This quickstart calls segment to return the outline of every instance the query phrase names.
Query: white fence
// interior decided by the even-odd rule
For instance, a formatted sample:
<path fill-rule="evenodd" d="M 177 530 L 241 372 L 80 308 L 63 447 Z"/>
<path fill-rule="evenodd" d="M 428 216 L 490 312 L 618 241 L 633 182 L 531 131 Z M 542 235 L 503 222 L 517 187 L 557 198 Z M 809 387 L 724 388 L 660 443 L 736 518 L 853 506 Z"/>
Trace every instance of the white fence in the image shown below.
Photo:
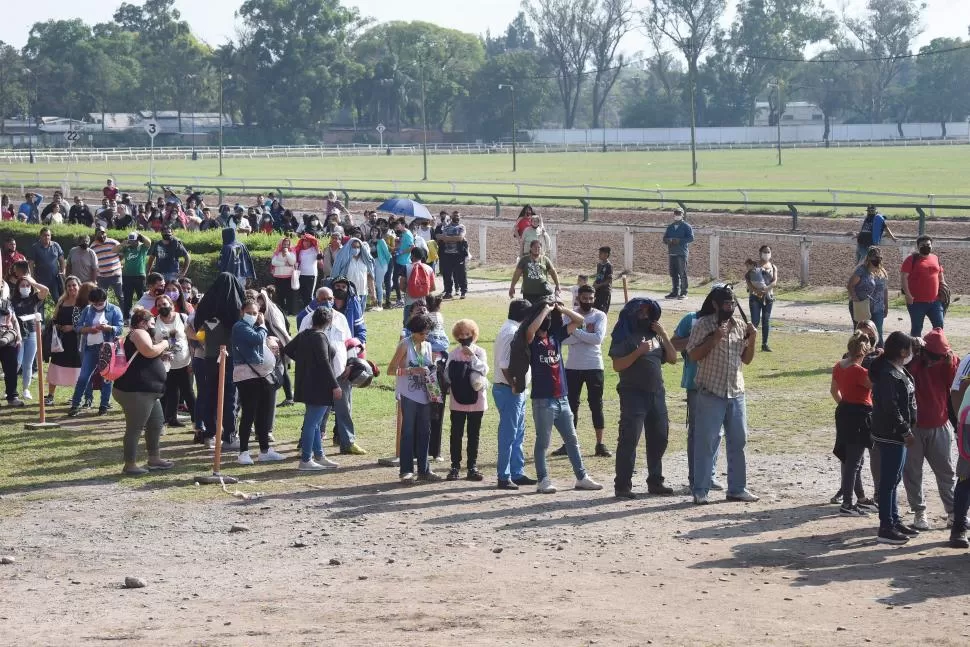
<path fill-rule="evenodd" d="M 541 129 L 528 131 L 534 144 L 598 146 L 604 141 L 609 145 L 685 145 L 690 143 L 690 128 L 611 129 L 600 129 Z M 903 137 L 899 133 L 895 123 L 880 124 L 835 124 L 830 127 L 830 142 L 890 142 L 908 140 L 932 140 L 943 139 L 940 123 L 906 123 L 902 125 Z M 769 145 L 777 141 L 778 132 L 776 126 L 755 126 L 751 127 L 700 127 L 696 129 L 696 142 L 702 146 L 738 144 Z M 807 142 L 823 142 L 824 125 L 781 125 L 781 140 L 786 143 Z M 970 129 L 967 121 L 947 123 L 947 139 L 966 143 L 970 138 Z"/>

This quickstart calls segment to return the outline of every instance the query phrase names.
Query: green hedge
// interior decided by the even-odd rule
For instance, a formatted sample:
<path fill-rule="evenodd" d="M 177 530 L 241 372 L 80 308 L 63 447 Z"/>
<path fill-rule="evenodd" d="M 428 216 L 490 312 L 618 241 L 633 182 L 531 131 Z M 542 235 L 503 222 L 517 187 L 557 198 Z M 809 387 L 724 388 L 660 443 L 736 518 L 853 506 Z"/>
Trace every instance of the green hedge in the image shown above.
<path fill-rule="evenodd" d="M 192 257 L 189 275 L 195 284 L 203 291 L 211 284 L 217 274 L 216 265 L 222 246 L 221 231 L 195 232 L 178 231 L 175 235 L 181 240 Z M 273 280 L 269 270 L 271 257 L 280 238 L 278 234 L 266 235 L 260 234 L 239 237 L 249 250 L 256 270 L 259 285 L 270 285 Z M 0 227 L 0 239 L 4 240 L 11 235 L 17 240 L 18 250 L 24 253 L 37 241 L 41 226 L 10 222 L 1 222 Z M 81 225 L 56 225 L 51 227 L 53 240 L 59 243 L 65 252 L 76 245 L 77 236 L 84 234 L 93 234 L 92 228 Z M 109 236 L 120 240 L 126 236 L 128 232 L 123 230 L 108 231 Z M 159 234 L 152 232 L 140 232 L 153 240 L 159 240 Z"/>

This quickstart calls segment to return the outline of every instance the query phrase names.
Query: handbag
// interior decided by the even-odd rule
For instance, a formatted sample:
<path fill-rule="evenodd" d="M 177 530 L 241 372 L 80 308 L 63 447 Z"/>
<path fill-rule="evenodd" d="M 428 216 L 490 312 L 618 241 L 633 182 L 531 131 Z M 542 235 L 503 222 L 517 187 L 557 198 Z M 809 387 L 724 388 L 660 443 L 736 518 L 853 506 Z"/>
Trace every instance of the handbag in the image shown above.
<path fill-rule="evenodd" d="M 15 345 L 17 338 L 16 334 L 14 330 L 10 328 L 2 328 L 0 331 L 0 348 Z"/>
<path fill-rule="evenodd" d="M 64 352 L 63 342 L 58 331 L 56 323 L 51 325 L 51 332 L 50 353 L 52 354 Z"/>
<path fill-rule="evenodd" d="M 268 345 L 264 344 L 263 350 L 276 360 L 269 372 L 264 373 L 247 361 L 246 363 L 257 375 L 265 379 L 271 385 L 275 388 L 281 387 L 283 382 L 283 377 L 286 370 L 286 366 L 282 356 L 276 357 Z M 266 366 L 264 362 L 261 366 Z"/>
<path fill-rule="evenodd" d="M 296 290 L 300 289 L 300 273 L 298 268 L 294 268 L 290 278 L 291 289 Z"/>
<path fill-rule="evenodd" d="M 866 321 L 871 319 L 871 303 L 869 299 L 864 299 L 860 301 L 853 300 L 851 303 L 852 318 L 854 322 L 859 322 Z"/>

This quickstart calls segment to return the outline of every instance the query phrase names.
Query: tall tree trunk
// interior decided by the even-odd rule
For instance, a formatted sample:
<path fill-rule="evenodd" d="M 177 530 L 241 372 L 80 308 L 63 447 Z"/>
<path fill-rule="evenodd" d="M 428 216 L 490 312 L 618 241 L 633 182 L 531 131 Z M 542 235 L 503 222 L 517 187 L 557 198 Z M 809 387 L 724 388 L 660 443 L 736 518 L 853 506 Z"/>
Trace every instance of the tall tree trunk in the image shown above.
<path fill-rule="evenodd" d="M 904 138 L 905 137 L 903 129 L 903 123 L 901 120 L 897 120 L 897 130 L 900 138 Z"/>
<path fill-rule="evenodd" d="M 830 116 L 826 113 L 824 115 L 824 125 L 823 140 L 827 149 L 830 144 L 829 138 L 830 138 Z"/>
<path fill-rule="evenodd" d="M 947 133 L 946 120 L 942 119 L 940 123 L 941 127 L 942 138 L 945 140 L 947 137 Z"/>

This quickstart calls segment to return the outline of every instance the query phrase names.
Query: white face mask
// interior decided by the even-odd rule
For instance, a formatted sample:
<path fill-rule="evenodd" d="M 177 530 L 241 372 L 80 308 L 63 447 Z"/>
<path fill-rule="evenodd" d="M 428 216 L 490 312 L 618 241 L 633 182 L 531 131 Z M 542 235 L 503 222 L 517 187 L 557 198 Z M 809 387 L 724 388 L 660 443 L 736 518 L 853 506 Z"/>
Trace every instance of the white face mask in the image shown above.
<path fill-rule="evenodd" d="M 361 252 L 361 249 L 359 248 L 353 248 L 353 256 L 359 256 Z"/>
<path fill-rule="evenodd" d="M 20 295 L 25 298 L 30 296 L 31 292 L 31 288 L 27 287 L 20 287 L 19 290 Z"/>
<path fill-rule="evenodd" d="M 679 214 L 675 214 L 674 217 L 674 221 L 679 222 L 683 220 L 683 215 Z"/>
<path fill-rule="evenodd" d="M 771 258 L 771 253 L 769 252 L 764 252 L 760 254 L 760 256 L 762 261 L 769 261 Z"/>
<path fill-rule="evenodd" d="M 257 321 L 257 316 L 252 314 L 244 314 L 242 318 L 245 322 L 251 325 L 255 325 L 256 319 Z"/>

